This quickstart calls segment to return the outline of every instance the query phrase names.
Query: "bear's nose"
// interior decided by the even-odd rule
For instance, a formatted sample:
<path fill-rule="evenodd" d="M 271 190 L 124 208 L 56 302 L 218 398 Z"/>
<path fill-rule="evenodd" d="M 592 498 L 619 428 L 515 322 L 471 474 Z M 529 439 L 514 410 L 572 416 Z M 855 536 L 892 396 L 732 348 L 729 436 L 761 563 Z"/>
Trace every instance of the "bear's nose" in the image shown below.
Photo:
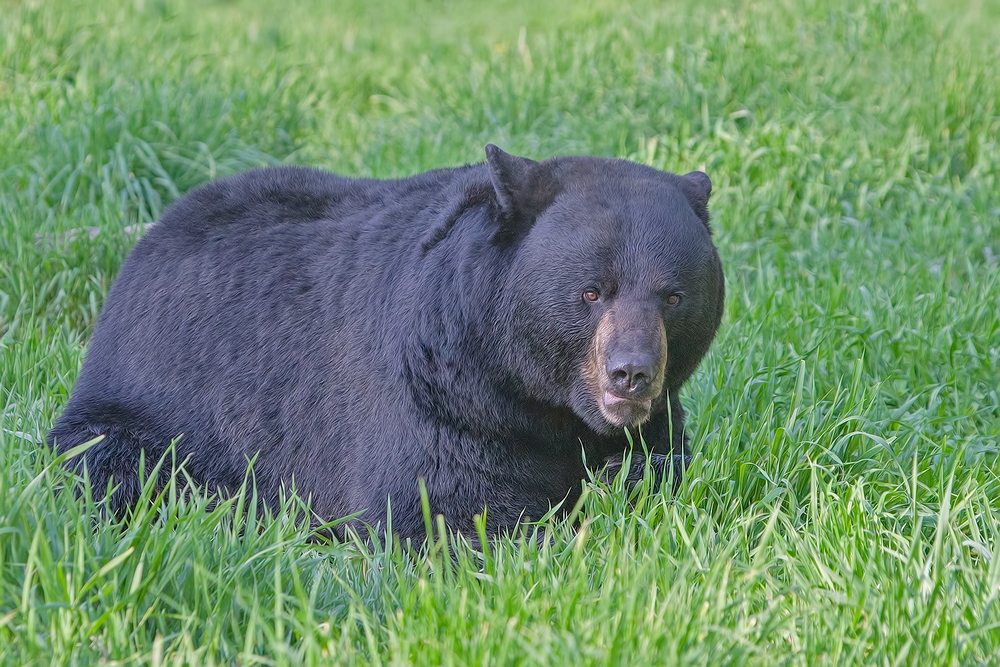
<path fill-rule="evenodd" d="M 611 391 L 621 397 L 628 397 L 646 392 L 652 383 L 654 372 L 654 355 L 633 352 L 620 354 L 609 358 L 606 368 L 608 376 L 611 382 Z"/>

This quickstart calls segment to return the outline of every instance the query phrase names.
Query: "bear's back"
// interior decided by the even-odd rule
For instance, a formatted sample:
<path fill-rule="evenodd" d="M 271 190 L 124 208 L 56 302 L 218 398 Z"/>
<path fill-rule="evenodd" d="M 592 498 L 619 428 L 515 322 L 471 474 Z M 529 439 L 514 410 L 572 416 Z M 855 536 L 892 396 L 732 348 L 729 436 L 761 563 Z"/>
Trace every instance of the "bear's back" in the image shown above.
<path fill-rule="evenodd" d="M 438 196 L 457 170 L 445 169 L 425 173 L 415 177 L 390 180 L 349 178 L 310 168 L 294 166 L 260 168 L 205 184 L 191 191 L 169 207 L 150 231 L 150 238 L 157 243 L 180 244 L 200 243 L 224 228 L 237 225 L 244 231 L 261 231 L 269 227 L 326 220 L 336 223 L 352 220 L 365 221 L 365 211 L 381 211 L 387 207 L 404 205 L 423 206 Z"/>

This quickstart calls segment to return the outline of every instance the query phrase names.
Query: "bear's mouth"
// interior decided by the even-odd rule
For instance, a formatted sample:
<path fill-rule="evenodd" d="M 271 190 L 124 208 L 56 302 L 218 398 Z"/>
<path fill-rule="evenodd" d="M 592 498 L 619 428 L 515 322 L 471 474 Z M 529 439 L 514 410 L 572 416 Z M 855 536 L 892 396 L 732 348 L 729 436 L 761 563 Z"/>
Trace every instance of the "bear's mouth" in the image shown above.
<path fill-rule="evenodd" d="M 622 397 L 605 390 L 602 394 L 600 408 L 602 413 L 608 421 L 617 426 L 635 425 L 644 422 L 649 418 L 653 398 Z"/>

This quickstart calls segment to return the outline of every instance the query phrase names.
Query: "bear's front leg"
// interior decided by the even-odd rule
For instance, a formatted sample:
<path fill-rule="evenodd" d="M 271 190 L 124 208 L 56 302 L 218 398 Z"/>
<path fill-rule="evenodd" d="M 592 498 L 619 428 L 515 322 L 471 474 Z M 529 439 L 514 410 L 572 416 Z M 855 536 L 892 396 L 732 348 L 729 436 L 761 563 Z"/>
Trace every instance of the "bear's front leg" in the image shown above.
<path fill-rule="evenodd" d="M 656 480 L 672 473 L 672 490 L 676 493 L 684 472 L 691 460 L 688 444 L 689 439 L 684 428 L 685 414 L 677 391 L 668 393 L 669 411 L 663 411 L 639 429 L 647 450 L 650 467 Z M 633 447 L 630 465 L 626 479 L 627 484 L 635 484 L 642 481 L 647 457 L 640 447 Z M 623 464 L 623 453 L 608 458 L 601 479 L 609 483 L 617 476 Z"/>

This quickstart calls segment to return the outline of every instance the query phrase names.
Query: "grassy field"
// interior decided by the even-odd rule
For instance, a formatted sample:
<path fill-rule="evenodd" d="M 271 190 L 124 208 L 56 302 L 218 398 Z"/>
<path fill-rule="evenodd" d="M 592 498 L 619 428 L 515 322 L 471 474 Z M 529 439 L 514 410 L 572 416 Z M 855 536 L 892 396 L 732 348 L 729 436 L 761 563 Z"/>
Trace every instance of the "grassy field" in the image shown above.
<path fill-rule="evenodd" d="M 947 665 L 1000 664 L 1000 4 L 990 3 L 787 0 L 490 4 L 417 0 L 395 3 L 154 0 L 0 1 L 0 648 L 4 664 L 462 664 Z M 165 205 L 199 182 L 261 164 L 296 162 L 354 175 L 394 176 L 481 160 L 487 142 L 533 158 L 573 152 L 625 157 L 672 171 L 705 170 L 714 179 L 713 224 L 729 282 L 727 310 L 717 343 L 684 392 L 694 430 L 692 470 L 674 498 L 647 484 L 630 500 L 622 489 L 589 485 L 576 528 L 556 521 L 552 545 L 508 538 L 479 553 L 459 545 L 450 559 L 438 534 L 424 550 L 311 544 L 292 502 L 276 516 L 254 517 L 240 499 L 208 512 L 203 499 L 157 498 L 127 525 L 103 520 L 94 505 L 55 491 L 67 478 L 41 443 L 73 386 L 96 315 L 139 224 L 155 220 Z"/>

